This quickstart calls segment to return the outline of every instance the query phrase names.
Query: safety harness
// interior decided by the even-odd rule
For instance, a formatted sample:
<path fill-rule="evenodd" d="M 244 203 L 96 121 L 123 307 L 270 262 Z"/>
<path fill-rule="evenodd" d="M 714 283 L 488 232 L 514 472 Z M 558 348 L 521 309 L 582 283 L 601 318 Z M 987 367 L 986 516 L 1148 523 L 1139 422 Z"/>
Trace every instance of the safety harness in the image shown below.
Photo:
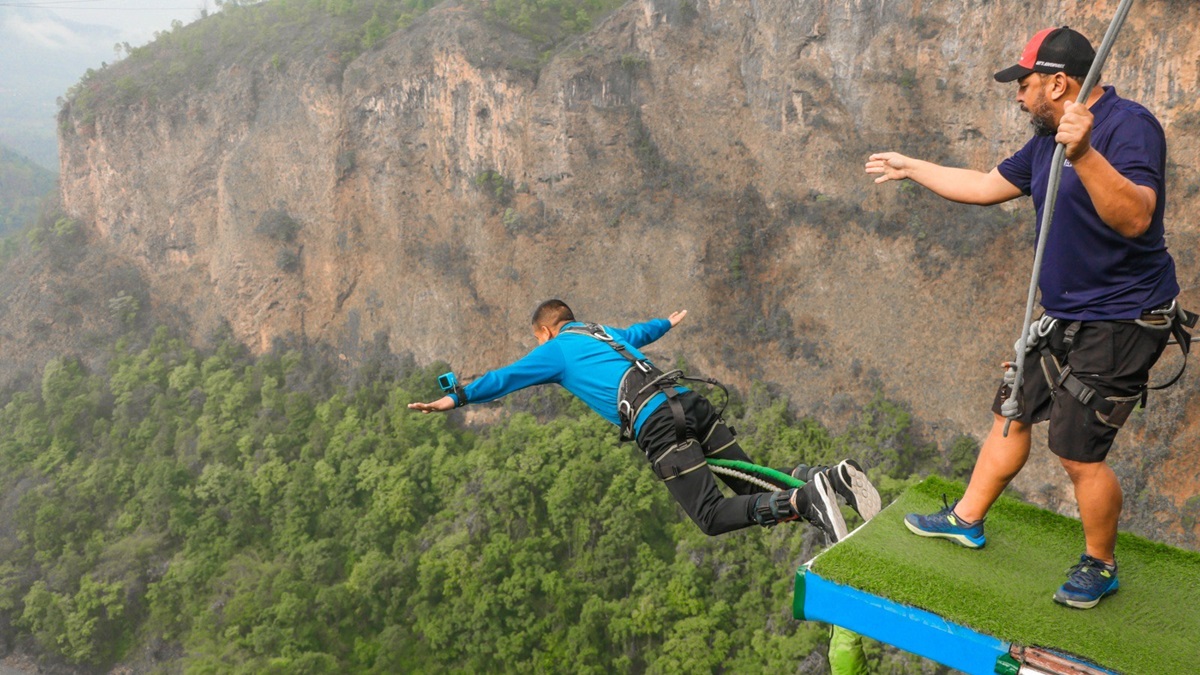
<path fill-rule="evenodd" d="M 726 392 L 726 402 L 728 398 L 728 392 L 723 385 L 714 379 L 685 376 L 681 370 L 661 371 L 647 359 L 636 357 L 623 343 L 613 338 L 601 325 L 594 323 L 585 323 L 581 325 L 564 328 L 559 332 L 589 336 L 606 344 L 628 361 L 630 365 L 622 376 L 618 389 L 618 417 L 620 421 L 620 438 L 622 442 L 635 440 L 635 423 L 650 399 L 660 392 L 664 394 L 672 414 L 677 442 L 682 444 L 688 440 L 688 431 L 682 405 L 678 399 L 681 393 L 677 385 L 680 380 L 699 382 L 717 386 Z M 725 411 L 723 404 L 718 417 Z"/>
<path fill-rule="evenodd" d="M 1051 349 L 1056 333 L 1061 336 L 1061 350 L 1068 353 L 1082 325 L 1082 321 L 1064 321 L 1045 315 L 1031 324 L 1026 342 L 1026 352 L 1039 351 L 1041 355 L 1041 366 L 1052 391 L 1063 390 L 1081 403 L 1095 412 L 1102 422 L 1114 428 L 1120 428 L 1139 404 L 1145 408 L 1148 391 L 1164 389 L 1178 382 L 1186 368 L 1192 335 L 1188 331 L 1197 324 L 1197 315 L 1185 310 L 1174 300 L 1167 304 L 1145 312 L 1134 323 L 1152 330 L 1170 330 L 1183 355 L 1183 363 L 1173 377 L 1164 383 L 1152 386 L 1144 385 L 1135 395 L 1105 397 L 1079 379 L 1073 372 L 1071 365 L 1060 362 Z"/>
<path fill-rule="evenodd" d="M 581 326 L 564 327 L 560 332 L 590 336 L 608 345 L 631 364 L 622 376 L 618 389 L 618 411 L 621 441 L 636 440 L 634 425 L 644 408 L 657 393 L 663 393 L 672 414 L 676 437 L 675 445 L 663 452 L 661 457 L 667 457 L 691 444 L 704 444 L 708 439 L 689 438 L 683 407 L 679 400 L 680 392 L 677 386 L 680 380 L 699 382 L 715 386 L 725 392 L 725 401 L 716 415 L 719 420 L 723 414 L 728 400 L 728 390 L 716 379 L 685 376 L 680 369 L 663 372 L 646 359 L 634 356 L 626 346 L 612 337 L 602 326 L 594 323 L 586 323 Z M 779 472 L 745 462 L 722 460 L 709 457 L 697 464 L 695 468 L 707 465 L 711 470 L 753 482 L 772 491 L 759 494 L 753 508 L 753 517 L 760 526 L 768 527 L 802 517 L 790 500 L 802 482 Z M 765 476 L 765 480 L 742 473 L 739 469 Z M 658 473 L 663 480 L 671 480 L 680 474 L 665 475 Z"/>

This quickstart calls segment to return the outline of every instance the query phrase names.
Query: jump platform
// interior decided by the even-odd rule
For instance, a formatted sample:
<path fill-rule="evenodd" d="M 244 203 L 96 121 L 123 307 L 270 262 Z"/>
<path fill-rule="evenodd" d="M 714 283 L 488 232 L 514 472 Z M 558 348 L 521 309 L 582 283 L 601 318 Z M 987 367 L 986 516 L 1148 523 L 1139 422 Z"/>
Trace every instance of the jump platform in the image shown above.
<path fill-rule="evenodd" d="M 1054 674 L 1195 675 L 1200 672 L 1200 555 L 1121 532 L 1116 546 L 1121 589 L 1089 611 L 1059 605 L 1050 599 L 1084 548 L 1080 522 L 1003 496 L 992 509 L 985 526 L 987 546 L 968 550 L 949 541 L 915 536 L 901 522 L 906 512 L 929 513 L 941 508 L 943 493 L 952 501 L 962 495 L 964 485 L 932 477 L 914 486 L 870 521 L 797 571 L 793 609 L 794 618 L 828 622 L 974 675 Z"/>

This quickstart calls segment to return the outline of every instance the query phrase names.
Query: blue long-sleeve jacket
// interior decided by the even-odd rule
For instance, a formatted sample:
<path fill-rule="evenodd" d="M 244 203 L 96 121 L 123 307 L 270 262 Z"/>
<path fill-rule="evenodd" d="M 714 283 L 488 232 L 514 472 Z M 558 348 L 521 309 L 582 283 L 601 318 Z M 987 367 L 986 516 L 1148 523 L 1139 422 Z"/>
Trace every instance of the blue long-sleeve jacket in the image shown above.
<path fill-rule="evenodd" d="M 465 387 L 467 403 L 480 403 L 495 400 L 520 389 L 536 385 L 554 383 L 561 385 L 610 422 L 619 426 L 617 407 L 619 382 L 631 363 L 607 344 L 588 335 L 560 332 L 557 336 L 534 349 L 524 357 L 508 366 L 488 372 Z M 638 349 L 659 339 L 671 329 L 668 319 L 654 319 L 622 329 L 603 326 L 616 341 L 623 343 L 636 358 L 644 358 Z M 660 392 L 649 401 L 635 422 L 635 436 L 645 419 L 667 399 Z M 571 322 L 562 327 L 582 326 L 582 322 Z M 450 394 L 458 404 L 458 396 Z"/>

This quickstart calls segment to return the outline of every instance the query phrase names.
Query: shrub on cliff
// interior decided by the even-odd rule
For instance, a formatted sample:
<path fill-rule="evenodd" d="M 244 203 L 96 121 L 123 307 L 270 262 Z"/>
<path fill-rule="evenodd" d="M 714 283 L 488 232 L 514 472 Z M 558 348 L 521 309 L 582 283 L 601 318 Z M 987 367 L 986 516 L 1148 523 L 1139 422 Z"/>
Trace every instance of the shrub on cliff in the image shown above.
<path fill-rule="evenodd" d="M 280 242 L 289 243 L 293 242 L 301 228 L 300 224 L 296 221 L 282 208 L 269 209 L 264 213 L 255 229 L 255 233 Z"/>
<path fill-rule="evenodd" d="M 503 25 L 537 43 L 540 49 L 549 50 L 571 37 L 591 30 L 596 20 L 602 18 L 617 8 L 625 4 L 626 0 L 490 0 L 486 2 L 479 0 L 469 0 L 470 4 L 480 8 L 489 20 Z"/>
<path fill-rule="evenodd" d="M 217 1 L 220 10 L 188 25 L 175 21 L 169 30 L 156 33 L 153 41 L 141 47 L 121 45 L 126 57 L 117 64 L 90 71 L 63 97 L 60 131 L 72 134 L 76 124 L 89 127 L 99 111 L 121 109 L 141 103 L 163 103 L 185 92 L 207 89 L 221 73 L 232 67 L 263 68 L 280 73 L 284 63 L 307 63 L 325 71 L 326 80 L 339 81 L 343 68 L 364 51 L 373 48 L 398 29 L 405 27 L 434 4 L 434 0 L 270 0 L 265 2 Z"/>

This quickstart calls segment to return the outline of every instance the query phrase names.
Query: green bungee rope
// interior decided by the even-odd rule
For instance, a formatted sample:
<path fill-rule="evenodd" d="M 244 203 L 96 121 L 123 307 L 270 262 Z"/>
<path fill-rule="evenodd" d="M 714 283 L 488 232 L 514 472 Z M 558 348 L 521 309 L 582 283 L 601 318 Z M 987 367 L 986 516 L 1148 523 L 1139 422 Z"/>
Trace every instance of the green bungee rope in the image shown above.
<path fill-rule="evenodd" d="M 769 490 L 789 489 L 802 487 L 805 483 L 783 472 L 744 461 L 707 458 L 706 460 L 713 472 L 741 479 Z"/>

